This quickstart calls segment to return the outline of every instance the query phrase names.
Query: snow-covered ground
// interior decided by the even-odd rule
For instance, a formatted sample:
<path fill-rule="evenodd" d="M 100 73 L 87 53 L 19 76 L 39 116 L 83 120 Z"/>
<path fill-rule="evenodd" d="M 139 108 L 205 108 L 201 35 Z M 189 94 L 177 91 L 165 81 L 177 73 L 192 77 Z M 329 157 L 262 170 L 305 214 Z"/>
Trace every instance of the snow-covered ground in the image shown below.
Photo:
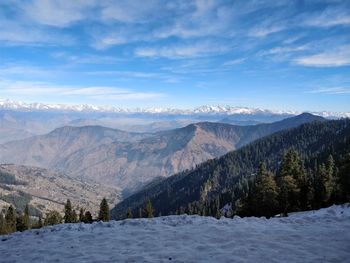
<path fill-rule="evenodd" d="M 71 224 L 59 225 L 0 237 L 0 262 L 350 262 L 350 208 L 348 204 L 344 206 L 334 206 L 316 211 L 295 213 L 286 218 L 274 218 L 269 220 L 262 218 L 239 218 L 229 219 L 223 218 L 219 220 L 207 217 L 191 216 L 172 216 L 149 219 L 136 219 L 120 221 L 114 221 L 107 223 L 98 222 L 91 225 L 77 224 Z"/>

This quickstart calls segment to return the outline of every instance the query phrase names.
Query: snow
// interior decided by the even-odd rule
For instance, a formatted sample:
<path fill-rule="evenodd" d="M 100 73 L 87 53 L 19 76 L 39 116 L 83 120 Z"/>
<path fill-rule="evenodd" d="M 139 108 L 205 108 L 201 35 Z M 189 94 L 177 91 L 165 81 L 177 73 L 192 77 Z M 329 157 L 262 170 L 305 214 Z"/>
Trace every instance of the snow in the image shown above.
<path fill-rule="evenodd" d="M 7 110 L 32 111 L 53 111 L 76 112 L 91 112 L 114 113 L 134 113 L 157 114 L 182 115 L 189 115 L 193 114 L 198 115 L 261 115 L 297 115 L 303 113 L 299 111 L 277 110 L 269 110 L 257 108 L 237 107 L 228 105 L 224 106 L 216 106 L 206 105 L 191 109 L 161 108 L 157 107 L 149 108 L 138 108 L 132 109 L 109 106 L 97 106 L 85 104 L 81 105 L 50 104 L 36 103 L 27 103 L 19 101 L 14 101 L 0 98 L 0 109 Z M 310 113 L 328 118 L 342 118 L 350 117 L 350 112 L 330 112 L 325 111 L 321 112 L 310 112 Z"/>
<path fill-rule="evenodd" d="M 187 215 L 162 217 L 150 219 L 130 219 L 122 221 L 98 222 L 91 224 L 64 224 L 0 237 L 0 262 L 349 262 L 350 256 L 350 205 L 334 206 L 316 211 L 293 213 L 288 217 L 267 219 L 263 218 L 222 218 L 218 220 L 214 218 Z"/>

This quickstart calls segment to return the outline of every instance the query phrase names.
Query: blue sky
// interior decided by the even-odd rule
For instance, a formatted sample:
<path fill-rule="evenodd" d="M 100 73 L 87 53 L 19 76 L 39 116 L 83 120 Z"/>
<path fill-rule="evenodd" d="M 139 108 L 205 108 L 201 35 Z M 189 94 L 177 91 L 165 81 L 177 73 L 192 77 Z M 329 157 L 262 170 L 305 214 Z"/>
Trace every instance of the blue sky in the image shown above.
<path fill-rule="evenodd" d="M 228 1 L 178 1 L 146 0 L 142 1 L 54 0 L 9 0 L 0 2 L 0 98 L 33 102 L 76 104 L 83 103 L 124 107 L 165 107 L 188 108 L 206 104 L 257 107 L 286 110 L 307 110 L 350 111 L 350 1 L 324 0 L 286 1 L 282 0 Z"/>

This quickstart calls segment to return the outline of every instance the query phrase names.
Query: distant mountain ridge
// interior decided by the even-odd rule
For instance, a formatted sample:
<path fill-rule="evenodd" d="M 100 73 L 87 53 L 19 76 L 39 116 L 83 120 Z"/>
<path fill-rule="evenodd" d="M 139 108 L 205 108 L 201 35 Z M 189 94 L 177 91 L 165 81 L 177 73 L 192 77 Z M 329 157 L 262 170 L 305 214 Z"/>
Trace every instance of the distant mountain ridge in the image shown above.
<path fill-rule="evenodd" d="M 240 126 L 227 124 L 206 122 L 192 124 L 182 128 L 150 134 L 131 133 L 99 126 L 73 127 L 67 127 L 59 128 L 46 135 L 36 136 L 23 140 L 6 143 L 0 146 L 0 162 L 36 166 L 66 173 L 81 180 L 93 180 L 102 184 L 117 186 L 124 190 L 133 191 L 159 177 L 166 177 L 184 170 L 190 169 L 207 160 L 219 157 L 252 141 L 283 129 L 294 127 L 309 121 L 324 121 L 322 117 L 306 113 L 279 122 L 268 124 L 261 124 L 253 126 Z"/>
<path fill-rule="evenodd" d="M 38 103 L 27 103 L 19 101 L 14 101 L 6 99 L 0 99 L 0 109 L 6 110 L 29 111 L 50 111 L 55 112 L 59 111 L 68 112 L 94 112 L 117 113 L 132 113 L 155 114 L 184 115 L 192 115 L 190 114 L 199 115 L 204 114 L 231 115 L 278 115 L 291 116 L 301 114 L 301 111 L 274 110 L 270 110 L 257 108 L 241 107 L 225 105 L 227 106 L 219 106 L 205 105 L 191 109 L 161 108 L 136 108 L 132 109 L 109 106 L 98 106 L 85 104 L 79 105 L 52 104 Z M 331 117 L 335 118 L 346 117 L 350 117 L 350 112 L 332 112 L 323 111 L 319 112 L 310 112 L 310 113 L 324 117 Z"/>

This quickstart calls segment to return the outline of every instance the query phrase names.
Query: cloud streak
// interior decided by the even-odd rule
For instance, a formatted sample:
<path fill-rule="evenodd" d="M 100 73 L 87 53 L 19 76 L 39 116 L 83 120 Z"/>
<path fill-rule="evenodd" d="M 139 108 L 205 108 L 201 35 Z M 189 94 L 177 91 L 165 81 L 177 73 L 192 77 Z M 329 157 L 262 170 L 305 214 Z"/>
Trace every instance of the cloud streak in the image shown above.
<path fill-rule="evenodd" d="M 301 57 L 297 58 L 294 60 L 295 64 L 310 67 L 337 67 L 350 65 L 350 45 L 346 45 L 335 49 L 331 50 L 324 51 L 324 52 L 313 55 Z"/>
<path fill-rule="evenodd" d="M 126 100 L 144 100 L 157 99 L 166 95 L 154 92 L 141 92 L 119 87 L 103 86 L 97 86 L 83 87 L 63 85 L 57 85 L 45 82 L 23 81 L 17 81 L 0 79 L 0 83 L 2 96 L 12 97 L 19 94 L 30 97 L 43 96 L 48 96 L 56 98 L 63 97 L 68 98 L 72 98 L 76 97 L 89 99 L 104 100 L 109 101 L 113 100 L 117 101 Z"/>
<path fill-rule="evenodd" d="M 326 88 L 317 88 L 307 92 L 307 93 L 316 94 L 327 94 L 331 95 L 344 94 L 350 94 L 350 88 L 342 87 L 328 87 Z"/>

